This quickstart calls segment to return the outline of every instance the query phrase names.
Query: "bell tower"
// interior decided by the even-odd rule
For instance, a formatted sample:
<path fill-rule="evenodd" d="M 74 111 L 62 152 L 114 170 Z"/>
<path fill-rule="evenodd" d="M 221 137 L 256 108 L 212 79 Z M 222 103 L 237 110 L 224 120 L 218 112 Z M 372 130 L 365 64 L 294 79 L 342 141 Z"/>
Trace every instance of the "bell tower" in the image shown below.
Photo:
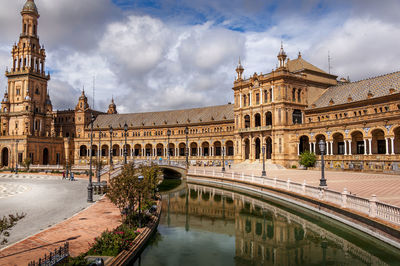
<path fill-rule="evenodd" d="M 50 99 L 47 88 L 47 83 L 50 79 L 50 75 L 45 75 L 45 60 L 46 56 L 44 47 L 40 45 L 38 33 L 38 24 L 39 14 L 34 0 L 27 0 L 21 12 L 22 20 L 22 26 L 18 44 L 14 44 L 11 54 L 13 63 L 11 69 L 7 69 L 5 74 L 8 79 L 8 86 L 2 103 L 1 114 L 1 135 L 24 135 L 47 136 L 50 134 L 50 130 L 52 118 L 52 108 Z"/>

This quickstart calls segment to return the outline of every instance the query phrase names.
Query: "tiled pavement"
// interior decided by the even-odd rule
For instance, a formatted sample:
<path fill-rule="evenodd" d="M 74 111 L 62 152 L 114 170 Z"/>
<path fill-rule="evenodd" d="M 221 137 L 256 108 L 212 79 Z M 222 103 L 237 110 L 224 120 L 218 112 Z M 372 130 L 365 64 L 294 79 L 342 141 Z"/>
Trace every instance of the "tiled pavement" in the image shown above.
<path fill-rule="evenodd" d="M 87 251 L 94 238 L 98 236 L 107 229 L 111 230 L 120 224 L 120 219 L 119 210 L 105 198 L 103 198 L 85 210 L 69 219 L 35 235 L 30 237 L 0 251 L 0 265 L 26 265 L 32 260 L 36 260 L 68 241 L 70 245 L 70 252 L 72 256 L 76 256 L 83 252 Z"/>
<path fill-rule="evenodd" d="M 351 193 L 364 198 L 370 198 L 374 194 L 376 195 L 378 201 L 393 205 L 400 206 L 400 175 L 395 175 L 370 173 L 350 172 L 325 171 L 325 175 L 329 189 L 341 192 L 346 188 Z M 319 186 L 320 171 L 312 170 L 305 170 L 283 169 L 281 170 L 267 170 L 267 177 L 273 178 L 275 177 L 281 180 L 285 180 L 289 179 L 293 182 L 301 183 L 305 180 L 308 185 Z M 239 171 L 235 166 L 235 170 L 226 168 L 226 172 L 235 172 L 247 174 L 261 175 L 262 167 L 258 170 L 241 168 Z M 221 171 L 221 167 L 190 167 L 201 170 L 203 169 Z"/>

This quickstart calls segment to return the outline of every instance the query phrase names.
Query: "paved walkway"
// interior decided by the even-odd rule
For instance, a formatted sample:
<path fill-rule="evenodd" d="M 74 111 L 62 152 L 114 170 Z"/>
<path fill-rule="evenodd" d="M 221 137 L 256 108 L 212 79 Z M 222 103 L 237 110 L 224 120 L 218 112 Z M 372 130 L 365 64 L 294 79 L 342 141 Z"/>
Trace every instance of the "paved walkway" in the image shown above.
<path fill-rule="evenodd" d="M 33 260 L 37 260 L 60 246 L 67 241 L 70 243 L 70 252 L 72 256 L 76 256 L 88 250 L 90 244 L 94 242 L 94 238 L 98 236 L 107 229 L 111 230 L 120 224 L 120 216 L 119 211 L 108 199 L 103 198 L 88 208 L 69 219 L 9 247 L 0 252 L 0 265 L 26 265 Z"/>
<path fill-rule="evenodd" d="M 373 173 L 347 172 L 329 171 L 325 171 L 325 175 L 329 189 L 342 192 L 345 188 L 353 194 L 366 198 L 370 198 L 374 194 L 376 195 L 378 201 L 393 205 L 400 206 L 400 175 L 377 174 Z M 285 180 L 289 179 L 293 182 L 301 183 L 305 180 L 308 185 L 318 186 L 321 174 L 320 171 L 312 170 L 281 169 L 283 170 L 267 170 L 267 177 L 272 178 L 276 177 L 281 180 Z M 235 172 L 247 174 L 261 175 L 262 165 L 259 170 L 253 168 L 254 169 L 248 169 L 242 168 L 238 169 L 238 165 L 235 165 L 235 169 L 226 169 L 226 172 Z M 191 169 L 195 168 L 200 170 L 204 169 L 209 170 L 221 171 L 221 167 L 191 167 Z"/>

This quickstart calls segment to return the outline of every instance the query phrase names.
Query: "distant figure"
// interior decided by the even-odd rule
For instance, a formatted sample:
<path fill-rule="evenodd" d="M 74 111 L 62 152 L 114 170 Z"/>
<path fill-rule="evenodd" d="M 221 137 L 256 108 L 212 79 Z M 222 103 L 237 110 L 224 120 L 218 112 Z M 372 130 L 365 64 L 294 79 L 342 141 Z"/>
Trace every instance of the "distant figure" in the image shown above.
<path fill-rule="evenodd" d="M 228 164 L 229 169 L 231 169 L 231 163 Z"/>
<path fill-rule="evenodd" d="M 74 181 L 74 174 L 75 173 L 71 172 L 70 177 L 70 181 Z"/>
<path fill-rule="evenodd" d="M 65 171 L 63 171 L 62 175 L 62 179 L 65 179 Z"/>

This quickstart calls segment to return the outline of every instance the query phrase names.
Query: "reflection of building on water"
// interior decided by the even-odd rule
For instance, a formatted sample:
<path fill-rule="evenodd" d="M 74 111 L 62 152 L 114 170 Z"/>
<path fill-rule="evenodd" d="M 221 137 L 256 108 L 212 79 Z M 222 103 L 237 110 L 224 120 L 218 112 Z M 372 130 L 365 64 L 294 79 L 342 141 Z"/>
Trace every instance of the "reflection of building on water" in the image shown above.
<path fill-rule="evenodd" d="M 385 263 L 357 246 L 321 227 L 291 213 L 262 201 L 238 194 L 214 188 L 188 184 L 189 193 L 182 191 L 170 194 L 168 199 L 163 201 L 164 218 L 172 225 L 184 227 L 188 230 L 195 229 L 224 234 L 235 235 L 235 252 L 238 265 L 319 265 L 324 262 L 334 262 L 339 265 L 361 264 L 386 265 Z"/>

